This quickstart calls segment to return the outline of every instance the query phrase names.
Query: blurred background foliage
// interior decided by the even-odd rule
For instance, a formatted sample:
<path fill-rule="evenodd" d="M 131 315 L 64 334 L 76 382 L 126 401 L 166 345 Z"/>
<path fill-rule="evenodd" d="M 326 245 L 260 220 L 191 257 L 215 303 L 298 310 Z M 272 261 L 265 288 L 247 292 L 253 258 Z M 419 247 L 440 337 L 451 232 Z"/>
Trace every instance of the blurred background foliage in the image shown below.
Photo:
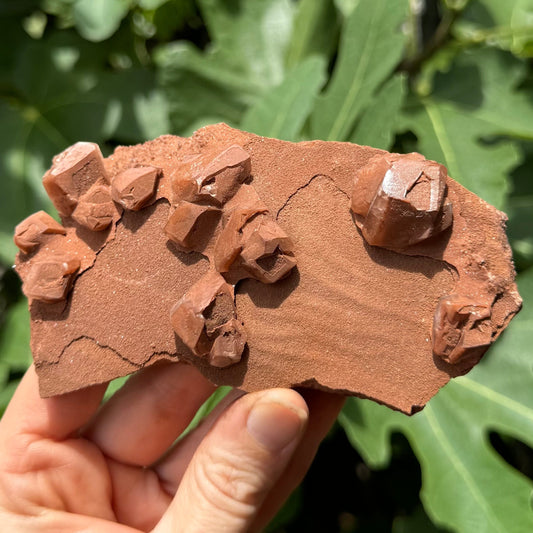
<path fill-rule="evenodd" d="M 30 360 L 28 314 L 12 264 L 14 259 L 13 227 L 36 209 L 52 209 L 39 182 L 54 155 L 78 140 L 97 141 L 107 155 L 119 144 L 139 143 L 165 133 L 187 136 L 202 125 L 221 121 L 256 133 L 289 140 L 318 139 L 349 141 L 404 152 L 415 150 L 446 165 L 455 179 L 508 214 L 508 228 L 525 308 L 478 368 L 447 385 L 422 412 L 410 418 L 368 401 L 349 399 L 338 423 L 321 448 L 311 472 L 270 527 L 270 532 L 405 532 L 520 533 L 532 531 L 533 448 L 533 102 L 533 0 L 0 0 L 0 409 L 4 408 Z"/>

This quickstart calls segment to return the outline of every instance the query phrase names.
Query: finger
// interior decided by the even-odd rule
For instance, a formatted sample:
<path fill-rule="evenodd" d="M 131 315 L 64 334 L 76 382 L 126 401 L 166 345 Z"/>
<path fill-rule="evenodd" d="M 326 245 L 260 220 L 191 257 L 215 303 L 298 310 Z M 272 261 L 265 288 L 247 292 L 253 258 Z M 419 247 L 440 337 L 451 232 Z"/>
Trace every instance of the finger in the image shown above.
<path fill-rule="evenodd" d="M 186 428 L 203 402 L 211 395 L 215 387 L 192 366 L 182 363 L 154 365 L 133 376 L 102 408 L 86 430 L 85 435 L 99 446 L 106 455 L 116 461 L 132 465 L 147 466 L 157 460 Z"/>
<path fill-rule="evenodd" d="M 273 518 L 294 490 L 302 481 L 310 467 L 321 442 L 325 437 L 336 419 L 345 401 L 345 396 L 328 393 L 322 391 L 308 389 L 300 392 L 308 405 L 310 415 L 307 427 L 303 437 L 287 467 L 273 488 L 269 493 L 249 531 L 262 531 Z"/>
<path fill-rule="evenodd" d="M 225 410 L 238 399 L 246 393 L 238 389 L 234 389 L 227 394 L 208 415 L 201 421 L 199 425 L 179 442 L 152 467 L 159 479 L 161 484 L 168 493 L 173 495 L 177 490 L 183 476 L 191 460 L 199 445 Z"/>
<path fill-rule="evenodd" d="M 65 533 L 79 532 L 88 533 L 140 533 L 140 531 L 124 525 L 92 517 L 53 510 L 41 510 L 38 515 L 26 515 L 2 512 L 2 532 L 9 532 L 40 533 L 44 532 Z"/>
<path fill-rule="evenodd" d="M 237 533 L 247 531 L 267 494 L 289 461 L 302 435 L 308 416 L 307 407 L 302 397 L 294 391 L 286 389 L 273 389 L 268 391 L 246 395 L 231 406 L 209 432 L 192 459 L 171 505 L 155 529 L 154 533 L 168 533 L 176 531 L 201 531 Z"/>
<path fill-rule="evenodd" d="M 176 490 L 173 484 L 171 489 L 159 476 L 154 468 L 146 469 L 140 469 L 136 466 L 127 465 L 109 460 L 108 465 L 115 496 L 113 507 L 116 517 L 119 522 L 144 531 L 151 530 L 159 521 L 168 507 Z M 207 425 L 212 426 L 216 420 L 218 410 L 219 414 L 233 401 L 244 394 L 242 391 L 232 390 L 200 424 L 196 429 L 187 435 L 179 444 L 189 441 L 188 437 Z M 211 421 L 212 414 L 215 418 Z"/>
<path fill-rule="evenodd" d="M 57 440 L 62 440 L 71 436 L 91 418 L 98 408 L 107 386 L 106 384 L 94 386 L 52 398 L 41 398 L 38 389 L 38 380 L 33 364 L 26 373 L 18 387 L 0 423 L 0 432 L 2 443 L 12 442 L 12 437 L 19 435 L 26 435 Z"/>

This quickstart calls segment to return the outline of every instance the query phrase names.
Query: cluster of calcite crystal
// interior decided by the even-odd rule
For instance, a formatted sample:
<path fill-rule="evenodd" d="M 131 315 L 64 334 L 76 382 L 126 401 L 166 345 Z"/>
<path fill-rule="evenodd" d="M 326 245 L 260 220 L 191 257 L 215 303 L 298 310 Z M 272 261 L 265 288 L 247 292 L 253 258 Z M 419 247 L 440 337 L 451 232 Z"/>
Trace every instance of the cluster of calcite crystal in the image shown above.
<path fill-rule="evenodd" d="M 232 145 L 191 175 L 177 175 L 172 184 L 175 207 L 165 227 L 166 234 L 181 250 L 201 252 L 209 258 L 214 268 L 198 281 L 171 310 L 171 318 L 174 330 L 195 355 L 207 356 L 212 366 L 224 367 L 239 361 L 246 343 L 246 335 L 242 324 L 238 319 L 234 302 L 234 287 L 237 282 L 248 277 L 266 283 L 273 283 L 288 275 L 296 263 L 292 250 L 292 241 L 275 221 L 268 209 L 260 199 L 252 185 L 245 183 L 250 177 L 251 166 L 250 157 L 240 146 Z"/>
<path fill-rule="evenodd" d="M 164 231 L 170 241 L 182 252 L 201 252 L 210 260 L 212 269 L 189 289 L 170 311 L 170 318 L 174 331 L 195 355 L 207 358 L 212 366 L 224 367 L 239 362 L 246 343 L 246 336 L 242 322 L 238 319 L 234 299 L 235 284 L 246 278 L 253 278 L 265 283 L 274 283 L 287 275 L 296 264 L 290 239 L 278 225 L 251 185 L 246 183 L 251 171 L 250 157 L 240 146 L 234 145 L 223 151 L 192 175 L 176 176 L 172 179 L 171 212 Z M 128 168 L 110 179 L 106 171 L 99 147 L 93 143 L 79 142 L 58 155 L 43 179 L 43 184 L 66 226 L 81 227 L 92 232 L 103 232 L 120 219 L 123 210 L 138 211 L 155 202 L 157 185 L 162 170 L 149 166 Z M 78 254 L 71 253 L 60 239 L 81 243 L 76 231 L 69 231 L 43 211 L 29 217 L 16 227 L 15 242 L 23 254 L 28 256 L 40 253 L 23 274 L 23 291 L 28 298 L 48 303 L 56 303 L 66 299 L 78 273 L 89 265 L 82 265 Z"/>

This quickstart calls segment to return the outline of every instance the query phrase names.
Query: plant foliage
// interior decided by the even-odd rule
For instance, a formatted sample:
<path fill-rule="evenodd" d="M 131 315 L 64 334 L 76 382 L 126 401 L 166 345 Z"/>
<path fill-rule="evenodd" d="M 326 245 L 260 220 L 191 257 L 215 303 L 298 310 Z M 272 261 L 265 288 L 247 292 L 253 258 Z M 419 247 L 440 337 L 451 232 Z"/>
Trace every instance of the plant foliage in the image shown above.
<path fill-rule="evenodd" d="M 322 450 L 341 448 L 343 461 L 360 460 L 347 484 L 359 488 L 377 482 L 382 518 L 352 502 L 336 503 L 334 523 L 319 522 L 329 511 L 311 506 L 312 473 L 269 531 L 321 530 L 364 531 L 440 531 L 441 527 L 460 533 L 519 533 L 532 530 L 533 422 L 532 362 L 533 302 L 533 134 L 533 0 L 4 0 L 0 5 L 0 151 L 0 397 L 0 409 L 5 406 L 30 360 L 28 314 L 16 277 L 9 268 L 14 259 L 13 227 L 35 210 L 51 208 L 39 181 L 54 155 L 78 140 L 97 141 L 108 154 L 118 145 L 142 142 L 164 133 L 187 135 L 206 123 L 221 121 L 256 133 L 294 141 L 313 139 L 348 141 L 404 152 L 415 150 L 446 165 L 453 178 L 509 214 L 509 236 L 519 271 L 524 310 L 478 368 L 445 386 L 422 412 L 410 418 L 368 401 L 350 399 L 339 420 L 356 452 L 341 447 L 342 431 L 334 431 Z M 421 465 L 421 506 L 388 485 L 418 488 L 414 468 L 398 480 L 398 463 L 408 457 L 410 445 Z M 336 464 L 334 454 L 320 460 Z"/>

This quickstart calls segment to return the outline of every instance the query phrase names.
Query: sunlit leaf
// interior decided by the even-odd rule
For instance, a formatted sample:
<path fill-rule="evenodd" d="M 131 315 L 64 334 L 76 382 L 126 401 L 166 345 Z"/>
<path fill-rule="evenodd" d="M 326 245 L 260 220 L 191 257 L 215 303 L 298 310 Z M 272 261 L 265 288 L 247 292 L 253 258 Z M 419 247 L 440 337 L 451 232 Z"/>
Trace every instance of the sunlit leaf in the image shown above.
<path fill-rule="evenodd" d="M 455 28 L 456 35 L 461 39 L 470 40 L 474 42 L 485 42 L 492 45 L 496 44 L 502 48 L 510 50 L 516 54 L 522 54 L 526 56 L 531 56 L 533 40 L 533 0 L 511 0 L 507 1 L 497 0 L 471 0 L 466 3 L 465 11 Z"/>
<path fill-rule="evenodd" d="M 76 0 L 73 7 L 73 14 L 76 27 L 81 35 L 86 39 L 92 41 L 102 41 L 110 37 L 118 29 L 123 18 L 127 15 L 131 2 L 130 0 Z"/>
<path fill-rule="evenodd" d="M 205 117 L 217 117 L 218 121 L 238 124 L 247 107 L 252 104 L 261 92 L 259 88 L 216 60 L 205 59 L 200 51 L 189 43 L 179 42 L 161 48 L 156 56 L 161 84 L 168 102 L 172 133 L 183 134 L 184 131 L 190 131 L 189 126 Z"/>
<path fill-rule="evenodd" d="M 352 135 L 349 141 L 359 144 L 372 146 L 376 148 L 389 149 L 391 145 L 398 127 L 398 116 L 404 100 L 407 91 L 406 78 L 402 75 L 396 75 L 389 80 L 379 91 L 363 113 L 359 122 L 358 122 Z"/>
<path fill-rule="evenodd" d="M 240 71 L 245 79 L 260 86 L 267 87 L 278 85 L 283 80 L 285 52 L 290 39 L 294 12 L 293 3 L 289 0 L 257 0 L 236 2 L 231 0 L 199 0 L 199 5 L 213 43 L 210 51 L 219 61 L 233 68 L 236 72 Z"/>
<path fill-rule="evenodd" d="M 311 55 L 319 55 L 328 58 L 335 47 L 338 34 L 338 16 L 332 0 L 301 0 L 298 4 L 297 10 L 294 20 L 294 27 L 288 48 L 286 63 L 288 68 L 293 67 Z"/>
<path fill-rule="evenodd" d="M 30 320 L 27 300 L 24 298 L 9 308 L 7 313 L 5 322 L 0 333 L 0 363 L 5 366 L 11 371 L 24 371 L 30 365 L 32 358 L 29 344 L 30 336 Z"/>
<path fill-rule="evenodd" d="M 241 125 L 242 129 L 261 135 L 288 140 L 297 140 L 300 131 L 311 110 L 317 94 L 325 80 L 325 61 L 319 57 L 311 57 L 301 63 L 289 73 L 282 84 L 269 92 L 246 112 Z"/>
<path fill-rule="evenodd" d="M 328 140 L 347 140 L 354 126 L 354 122 L 371 99 L 374 92 L 389 75 L 402 56 L 405 37 L 401 31 L 401 26 L 405 21 L 407 13 L 407 1 L 403 0 L 392 2 L 385 0 L 375 0 L 371 2 L 361 2 L 353 9 L 342 30 L 339 54 L 331 80 L 324 94 L 319 100 L 312 116 L 312 137 Z"/>

